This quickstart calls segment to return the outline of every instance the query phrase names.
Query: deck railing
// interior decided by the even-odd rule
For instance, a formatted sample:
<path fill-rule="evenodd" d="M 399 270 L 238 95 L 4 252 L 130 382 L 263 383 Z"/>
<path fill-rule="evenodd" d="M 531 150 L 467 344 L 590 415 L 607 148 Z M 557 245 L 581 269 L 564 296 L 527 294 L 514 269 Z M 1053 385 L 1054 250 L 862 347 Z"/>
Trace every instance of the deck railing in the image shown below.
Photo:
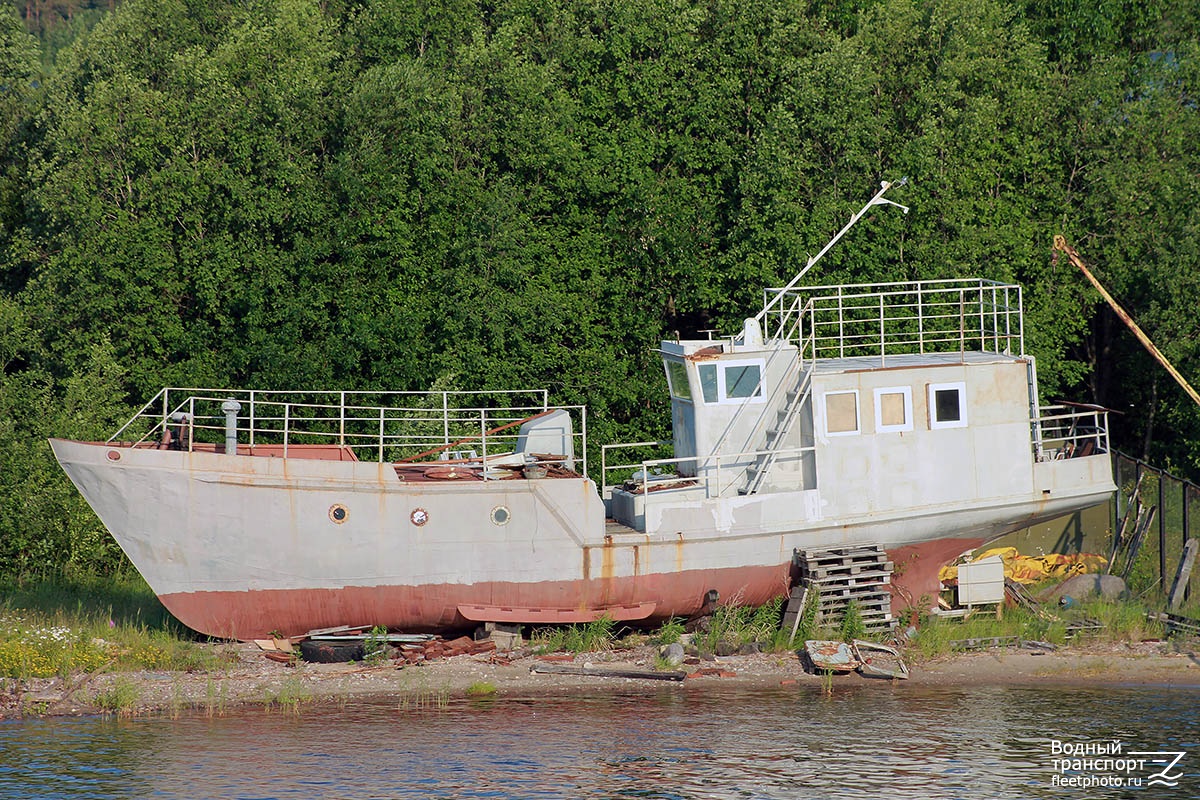
<path fill-rule="evenodd" d="M 772 451 L 764 449 L 699 456 L 654 458 L 625 463 L 608 463 L 611 452 L 652 448 L 671 448 L 671 442 L 638 442 L 606 445 L 601 447 L 603 481 L 602 496 L 608 498 L 613 488 L 635 483 L 638 491 L 650 500 L 655 486 L 692 482 L 705 488 L 705 498 L 728 496 L 746 483 L 746 472 L 761 457 L 773 452 L 777 461 L 800 460 L 815 453 L 815 447 L 788 448 Z M 688 465 L 691 476 L 679 476 L 675 469 L 681 465 Z"/>
<path fill-rule="evenodd" d="M 767 336 L 792 341 L 800 348 L 800 360 L 837 357 L 872 356 L 885 360 L 894 355 L 978 351 L 1024 356 L 1021 286 L 976 279 L 950 279 L 919 282 L 806 287 L 789 290 L 769 289 L 763 293 L 768 300 L 782 294 L 766 316 Z"/>
<path fill-rule="evenodd" d="M 1040 406 L 1038 416 L 1033 425 L 1033 450 L 1036 461 L 1057 460 L 1111 452 L 1107 422 L 1107 413 L 1101 409 L 1084 408 L 1062 405 Z"/>
<path fill-rule="evenodd" d="M 464 458 L 485 460 L 488 456 L 512 451 L 522 422 L 551 409 L 545 389 L 484 392 L 438 392 L 270 391 L 163 388 L 108 440 L 130 442 L 135 446 L 164 446 L 192 451 L 200 444 L 219 445 L 225 441 L 227 419 L 225 409 L 231 400 L 238 404 L 235 426 L 239 447 L 273 447 L 286 457 L 288 449 L 303 445 L 321 445 L 348 448 L 359 461 L 402 462 L 408 459 Z M 581 406 L 562 406 L 572 417 L 572 434 L 586 475 L 586 410 Z"/>

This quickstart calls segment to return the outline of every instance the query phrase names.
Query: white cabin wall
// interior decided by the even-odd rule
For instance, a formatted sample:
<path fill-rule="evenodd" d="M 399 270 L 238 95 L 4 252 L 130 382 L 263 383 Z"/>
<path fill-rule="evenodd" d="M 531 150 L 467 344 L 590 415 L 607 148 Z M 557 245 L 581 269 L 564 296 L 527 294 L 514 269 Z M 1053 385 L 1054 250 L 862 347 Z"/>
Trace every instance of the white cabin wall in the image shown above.
<path fill-rule="evenodd" d="M 930 507 L 1005 496 L 1028 496 L 1032 490 L 1032 457 L 1027 404 L 1013 401 L 1026 393 L 1027 374 L 1025 362 L 1015 361 L 989 364 L 848 372 L 818 375 L 814 381 L 818 487 L 822 500 L 822 513 L 826 518 L 876 512 L 888 512 L 900 507 Z M 930 429 L 929 384 L 965 383 L 967 427 Z M 877 432 L 874 389 L 910 386 L 912 399 L 912 430 Z M 848 390 L 858 391 L 859 429 L 858 435 L 828 435 L 826 423 L 824 394 Z"/>
<path fill-rule="evenodd" d="M 689 372 L 693 377 L 695 452 L 703 462 L 704 456 L 716 453 L 733 454 L 760 450 L 765 447 L 766 429 L 777 422 L 778 412 L 785 407 L 787 390 L 795 387 L 798 377 L 794 369 L 797 358 L 795 346 L 783 343 L 774 343 L 774 347 L 751 349 L 739 347 L 716 358 L 689 363 Z M 763 402 L 704 403 L 695 370 L 702 364 L 713 364 L 720 368 L 722 363 L 761 360 L 763 364 L 762 382 Z M 738 459 L 731 458 L 722 460 L 722 473 L 732 475 L 737 463 L 743 468 L 754 461 L 752 455 Z M 733 491 L 745 481 L 738 480 L 732 486 Z"/>

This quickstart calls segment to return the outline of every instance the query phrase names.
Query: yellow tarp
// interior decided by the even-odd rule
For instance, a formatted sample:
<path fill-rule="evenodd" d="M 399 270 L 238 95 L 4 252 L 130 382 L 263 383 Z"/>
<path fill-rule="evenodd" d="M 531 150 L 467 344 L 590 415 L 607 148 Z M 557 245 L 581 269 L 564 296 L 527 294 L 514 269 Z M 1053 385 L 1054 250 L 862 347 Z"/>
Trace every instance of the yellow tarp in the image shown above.
<path fill-rule="evenodd" d="M 1063 579 L 1079 574 L 1098 572 L 1107 564 L 1107 559 L 1102 556 L 1094 554 L 1049 554 L 1041 556 L 1022 556 L 1014 547 L 989 549 L 972 560 L 977 561 L 992 556 L 1000 556 L 1003 562 L 1005 578 L 1023 584 L 1037 583 L 1049 579 Z M 957 580 L 958 566 L 944 566 L 939 573 L 939 577 L 943 582 L 952 583 Z"/>

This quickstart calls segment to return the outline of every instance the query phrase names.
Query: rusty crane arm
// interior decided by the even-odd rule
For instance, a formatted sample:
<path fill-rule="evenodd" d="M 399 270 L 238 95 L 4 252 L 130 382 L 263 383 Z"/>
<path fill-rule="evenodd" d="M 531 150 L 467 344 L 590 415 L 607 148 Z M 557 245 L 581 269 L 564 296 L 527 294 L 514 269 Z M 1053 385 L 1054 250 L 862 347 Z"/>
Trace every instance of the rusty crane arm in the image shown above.
<path fill-rule="evenodd" d="M 1119 317 L 1130 329 L 1145 348 L 1170 374 L 1195 402 L 1200 406 L 1200 395 L 1174 367 L 1165 356 L 1152 342 L 1132 318 L 1105 289 L 1098 280 L 1089 270 L 1076 251 L 1068 244 L 1063 236 L 1057 234 L 1054 238 L 1054 249 L 1065 254 L 1069 261 L 1079 268 Z"/>

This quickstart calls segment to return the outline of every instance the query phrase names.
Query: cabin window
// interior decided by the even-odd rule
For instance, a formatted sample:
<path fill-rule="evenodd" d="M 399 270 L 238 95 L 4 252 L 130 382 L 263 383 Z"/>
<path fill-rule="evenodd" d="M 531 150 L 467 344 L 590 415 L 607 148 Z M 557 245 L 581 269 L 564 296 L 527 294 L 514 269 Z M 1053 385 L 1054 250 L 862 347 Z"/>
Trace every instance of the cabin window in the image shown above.
<path fill-rule="evenodd" d="M 874 391 L 875 403 L 875 420 L 877 432 L 898 432 L 913 430 L 912 399 L 911 387 L 878 388 Z"/>
<path fill-rule="evenodd" d="M 759 364 L 727 365 L 724 370 L 725 380 L 725 396 L 730 399 L 749 399 L 761 396 L 761 368 Z"/>
<path fill-rule="evenodd" d="M 715 364 L 702 364 L 698 368 L 702 391 L 703 399 L 705 403 L 715 403 L 718 399 L 718 372 Z"/>
<path fill-rule="evenodd" d="M 929 395 L 930 425 L 931 429 L 967 427 L 966 394 L 964 382 L 936 384 L 929 385 Z"/>
<path fill-rule="evenodd" d="M 762 379 L 763 361 L 738 361 L 701 364 L 698 369 L 704 403 L 730 403 L 763 402 Z"/>
<path fill-rule="evenodd" d="M 826 432 L 829 436 L 858 434 L 859 428 L 858 391 L 853 390 L 841 392 L 831 392 L 824 395 Z"/>
<path fill-rule="evenodd" d="M 691 401 L 691 395 L 687 372 L 685 364 L 680 361 L 665 361 L 668 380 L 671 395 L 676 398 Z"/>

